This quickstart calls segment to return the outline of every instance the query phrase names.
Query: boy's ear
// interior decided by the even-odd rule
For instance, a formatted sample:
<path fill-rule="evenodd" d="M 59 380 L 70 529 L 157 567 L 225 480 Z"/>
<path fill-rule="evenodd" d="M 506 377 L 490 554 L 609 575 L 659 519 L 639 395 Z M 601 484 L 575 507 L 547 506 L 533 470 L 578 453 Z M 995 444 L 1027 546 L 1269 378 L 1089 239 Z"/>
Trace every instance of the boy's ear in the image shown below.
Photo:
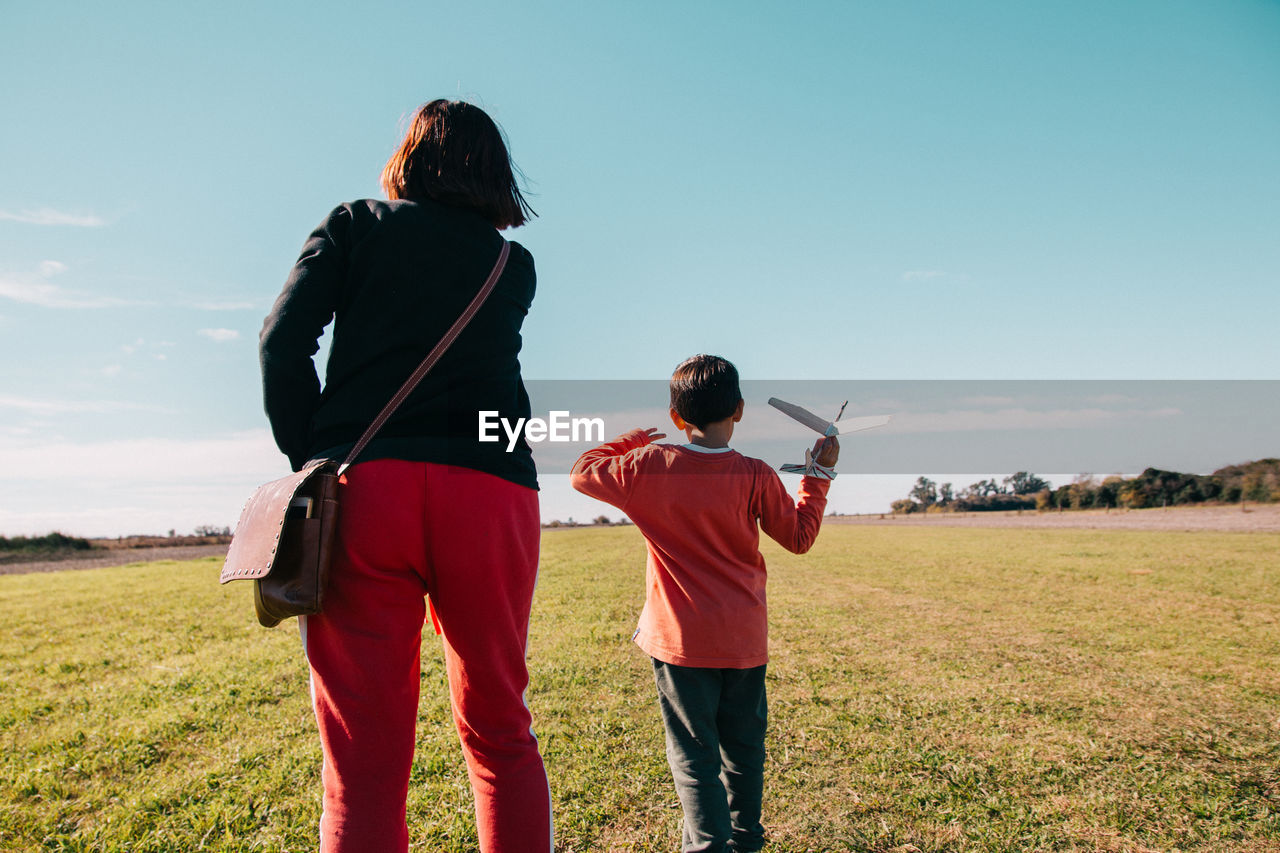
<path fill-rule="evenodd" d="M 733 422 L 739 423 L 743 415 L 745 404 L 745 400 L 740 398 L 732 418 Z"/>
<path fill-rule="evenodd" d="M 678 413 L 675 408 L 671 408 L 669 412 L 672 422 L 677 430 L 685 430 L 687 426 L 686 422 L 683 419 Z"/>

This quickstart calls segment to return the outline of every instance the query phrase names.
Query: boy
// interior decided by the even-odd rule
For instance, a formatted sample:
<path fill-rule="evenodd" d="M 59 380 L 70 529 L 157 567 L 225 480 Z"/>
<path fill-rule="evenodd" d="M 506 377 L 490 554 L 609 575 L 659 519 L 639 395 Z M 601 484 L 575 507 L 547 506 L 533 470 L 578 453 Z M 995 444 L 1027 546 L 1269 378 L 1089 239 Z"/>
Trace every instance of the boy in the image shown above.
<path fill-rule="evenodd" d="M 758 549 L 759 528 L 794 554 L 808 551 L 817 536 L 838 451 L 834 437 L 815 447 L 820 475 L 803 478 L 796 506 L 773 470 L 762 461 L 733 452 L 727 445 L 744 407 L 735 366 L 717 356 L 697 355 L 677 366 L 670 383 L 672 423 L 686 434 L 688 445 L 652 444 L 665 436 L 654 429 L 632 431 L 579 457 L 570 479 L 575 489 L 622 509 L 638 527 L 647 541 L 646 602 L 633 640 L 652 657 L 666 737 L 667 755 L 684 815 L 682 850 L 686 853 L 697 851 L 756 851 L 764 845 L 764 831 L 760 822 L 766 721 L 765 666 L 767 659 L 766 568 Z"/>

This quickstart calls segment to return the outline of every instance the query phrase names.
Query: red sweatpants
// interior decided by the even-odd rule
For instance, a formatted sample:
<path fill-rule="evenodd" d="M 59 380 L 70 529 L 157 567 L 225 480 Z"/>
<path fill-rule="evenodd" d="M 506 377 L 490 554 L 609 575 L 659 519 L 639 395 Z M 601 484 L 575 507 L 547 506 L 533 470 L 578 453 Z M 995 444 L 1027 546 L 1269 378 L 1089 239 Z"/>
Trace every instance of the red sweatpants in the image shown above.
<path fill-rule="evenodd" d="M 303 639 L 311 669 L 313 703 L 323 746 L 324 807 L 320 827 L 322 853 L 403 853 L 407 850 L 406 800 L 414 746 L 419 692 L 420 645 L 425 613 L 424 595 L 429 595 L 442 629 L 452 707 L 474 794 L 481 851 L 551 851 L 552 835 L 548 782 L 523 695 L 528 681 L 525 656 L 529 615 L 537 568 L 540 529 L 537 492 L 479 471 L 443 465 L 387 459 L 365 462 L 350 468 L 341 482 L 341 514 L 332 580 L 323 613 L 302 620 Z"/>

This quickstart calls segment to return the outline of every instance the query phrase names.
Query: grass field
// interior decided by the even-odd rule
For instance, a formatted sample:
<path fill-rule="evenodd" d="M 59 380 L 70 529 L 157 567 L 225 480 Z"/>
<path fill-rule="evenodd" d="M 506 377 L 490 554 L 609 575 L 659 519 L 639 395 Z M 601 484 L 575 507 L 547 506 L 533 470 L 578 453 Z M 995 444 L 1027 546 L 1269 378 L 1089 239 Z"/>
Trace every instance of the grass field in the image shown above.
<path fill-rule="evenodd" d="M 832 526 L 803 558 L 765 547 L 771 570 L 770 729 L 765 818 L 774 851 L 1280 850 L 1280 535 Z M 319 797 L 319 755 L 296 630 L 261 630 L 253 620 L 249 585 L 216 586 L 217 560 L 0 577 L 0 849 L 7 851 L 299 851 L 313 849 Z M 542 572 L 534 610 L 529 698 L 551 777 L 560 850 L 677 850 L 679 810 L 668 778 L 648 661 L 629 642 L 643 594 L 643 545 L 635 528 L 563 530 L 544 534 Z M 441 657 L 433 636 L 426 641 L 419 739 L 409 803 L 411 836 L 418 850 L 469 851 L 475 843 L 465 771 L 449 720 Z"/>

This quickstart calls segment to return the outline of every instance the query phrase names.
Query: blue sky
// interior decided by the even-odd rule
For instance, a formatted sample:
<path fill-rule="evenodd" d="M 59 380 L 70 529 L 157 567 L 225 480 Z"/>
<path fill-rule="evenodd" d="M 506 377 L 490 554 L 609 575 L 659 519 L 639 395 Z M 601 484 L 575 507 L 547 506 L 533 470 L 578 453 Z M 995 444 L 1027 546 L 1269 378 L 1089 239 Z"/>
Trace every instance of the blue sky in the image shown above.
<path fill-rule="evenodd" d="M 1280 6 L 1272 2 L 443 4 L 270 3 L 223 8 L 124 2 L 107 6 L 54 3 L 7 7 L 1 37 L 0 141 L 0 461 L 17 481 L 0 502 L 0 534 L 63 529 L 95 535 L 232 523 L 247 489 L 283 469 L 266 436 L 258 391 L 255 336 L 306 234 L 338 202 L 378 194 L 377 176 L 415 106 L 438 95 L 479 102 L 504 126 L 541 218 L 510 235 L 535 252 L 540 283 L 521 362 L 529 379 L 661 379 L 688 353 L 721 352 L 754 379 L 1280 379 L 1280 160 Z M 548 485 L 544 515 L 568 515 L 568 496 Z M 832 502 L 862 506 L 852 484 Z"/>

